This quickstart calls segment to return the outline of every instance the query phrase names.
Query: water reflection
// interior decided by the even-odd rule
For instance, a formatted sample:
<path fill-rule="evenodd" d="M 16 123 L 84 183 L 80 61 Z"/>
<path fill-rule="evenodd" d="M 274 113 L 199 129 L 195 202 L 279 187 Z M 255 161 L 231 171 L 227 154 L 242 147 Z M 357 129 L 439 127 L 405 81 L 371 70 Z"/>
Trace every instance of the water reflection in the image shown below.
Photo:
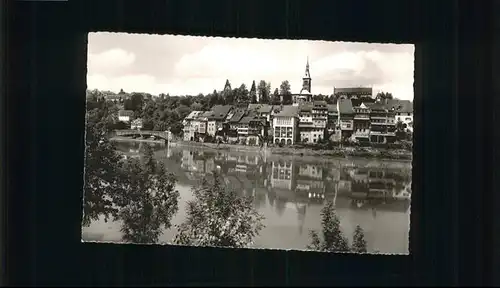
<path fill-rule="evenodd" d="M 189 149 L 181 150 L 169 149 L 169 156 L 164 160 L 168 163 L 180 158 L 180 181 L 184 180 L 189 185 L 215 170 L 223 175 L 228 186 L 244 195 L 254 196 L 257 207 L 268 204 L 275 207 L 279 215 L 288 202 L 297 204 L 297 209 L 304 213 L 305 207 L 313 205 L 322 205 L 329 199 L 334 201 L 337 206 L 349 205 L 350 208 L 388 210 L 406 212 L 409 207 L 411 192 L 411 171 L 410 167 L 403 168 L 398 164 L 369 162 L 365 165 L 354 165 L 348 162 L 326 163 L 316 164 L 303 161 L 299 159 L 276 159 L 265 161 L 261 155 L 235 155 L 228 152 L 200 151 Z M 347 199 L 351 201 L 338 201 Z"/>
<path fill-rule="evenodd" d="M 341 223 L 346 235 L 350 235 L 358 223 L 365 231 L 369 251 L 377 250 L 384 253 L 408 253 L 409 210 L 411 193 L 411 164 L 394 162 L 377 162 L 369 160 L 349 160 L 343 159 L 327 161 L 317 158 L 285 157 L 260 153 L 219 151 L 196 148 L 165 147 L 158 145 L 155 157 L 164 162 L 168 170 L 176 175 L 179 185 L 185 188 L 181 192 L 181 202 L 185 202 L 190 193 L 188 188 L 197 183 L 204 176 L 216 171 L 224 177 L 225 184 L 242 195 L 254 196 L 254 206 L 266 217 L 266 226 L 256 243 L 256 247 L 304 249 L 309 242 L 308 230 L 320 228 L 320 211 L 328 199 L 333 201 L 341 219 Z M 138 157 L 141 144 L 129 144 L 121 143 L 117 148 L 124 157 Z M 160 236 L 159 242 L 168 242 L 176 232 L 171 229 Z M 148 223 L 147 227 L 154 235 L 148 238 L 158 238 L 158 225 Z M 133 216 L 124 223 L 136 230 L 145 223 L 133 223 Z M 180 202 L 179 212 L 175 221 L 182 222 L 184 208 Z M 127 241 L 136 241 L 135 237 L 125 237 Z M 141 235 L 147 234 L 144 230 Z"/>

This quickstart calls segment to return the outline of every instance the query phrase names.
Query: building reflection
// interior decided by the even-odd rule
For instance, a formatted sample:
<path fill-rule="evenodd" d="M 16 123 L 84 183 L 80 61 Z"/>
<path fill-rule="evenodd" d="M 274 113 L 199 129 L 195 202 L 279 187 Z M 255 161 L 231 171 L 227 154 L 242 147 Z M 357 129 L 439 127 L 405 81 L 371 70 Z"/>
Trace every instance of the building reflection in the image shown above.
<path fill-rule="evenodd" d="M 268 160 L 260 154 L 249 155 L 226 152 L 211 152 L 183 150 L 182 154 L 181 169 L 193 180 L 198 180 L 216 170 L 220 173 L 229 189 L 233 189 L 242 195 L 254 197 L 256 206 L 260 207 L 268 205 L 273 206 L 278 215 L 282 215 L 286 209 L 296 210 L 299 223 L 304 220 L 308 207 L 317 205 L 322 206 L 328 200 L 333 200 L 338 208 L 355 209 L 371 209 L 375 218 L 377 210 L 384 210 L 406 212 L 409 207 L 411 195 L 411 171 L 405 171 L 398 168 L 389 168 L 374 164 L 357 167 L 351 164 L 324 164 L 306 163 L 301 161 L 281 159 Z"/>

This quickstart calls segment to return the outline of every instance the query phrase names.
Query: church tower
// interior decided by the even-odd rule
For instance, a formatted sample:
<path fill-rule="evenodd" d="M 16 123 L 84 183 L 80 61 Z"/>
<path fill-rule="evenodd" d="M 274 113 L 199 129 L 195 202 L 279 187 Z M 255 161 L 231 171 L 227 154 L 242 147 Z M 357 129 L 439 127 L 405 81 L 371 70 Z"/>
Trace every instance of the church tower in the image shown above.
<path fill-rule="evenodd" d="M 311 78 L 309 68 L 309 62 L 307 57 L 306 69 L 305 70 L 305 74 L 303 78 L 303 86 L 301 91 L 301 95 L 304 91 L 307 91 L 310 95 L 311 91 Z"/>

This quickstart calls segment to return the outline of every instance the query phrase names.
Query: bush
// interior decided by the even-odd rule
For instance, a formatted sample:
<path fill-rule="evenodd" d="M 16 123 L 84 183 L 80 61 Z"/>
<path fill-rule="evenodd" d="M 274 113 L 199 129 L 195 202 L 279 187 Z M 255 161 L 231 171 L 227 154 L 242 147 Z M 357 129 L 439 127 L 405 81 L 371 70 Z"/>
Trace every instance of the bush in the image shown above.
<path fill-rule="evenodd" d="M 187 202 L 187 217 L 186 221 L 177 227 L 178 233 L 174 239 L 174 243 L 184 245 L 210 246 L 223 247 L 232 247 L 236 248 L 245 247 L 251 244 L 260 231 L 264 226 L 262 223 L 263 218 L 254 207 L 252 197 L 241 197 L 233 190 L 228 190 L 217 173 L 214 173 L 212 179 L 204 178 L 198 186 L 193 188 L 194 200 Z"/>

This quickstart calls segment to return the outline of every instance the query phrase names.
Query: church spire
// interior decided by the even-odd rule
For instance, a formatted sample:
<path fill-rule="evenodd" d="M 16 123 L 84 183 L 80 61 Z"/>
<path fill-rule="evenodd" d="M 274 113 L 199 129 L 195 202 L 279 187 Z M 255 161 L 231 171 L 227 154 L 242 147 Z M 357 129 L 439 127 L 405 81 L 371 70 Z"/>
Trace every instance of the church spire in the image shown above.
<path fill-rule="evenodd" d="M 303 78 L 310 78 L 309 65 L 309 57 L 307 56 L 306 68 L 305 73 L 305 77 Z"/>

